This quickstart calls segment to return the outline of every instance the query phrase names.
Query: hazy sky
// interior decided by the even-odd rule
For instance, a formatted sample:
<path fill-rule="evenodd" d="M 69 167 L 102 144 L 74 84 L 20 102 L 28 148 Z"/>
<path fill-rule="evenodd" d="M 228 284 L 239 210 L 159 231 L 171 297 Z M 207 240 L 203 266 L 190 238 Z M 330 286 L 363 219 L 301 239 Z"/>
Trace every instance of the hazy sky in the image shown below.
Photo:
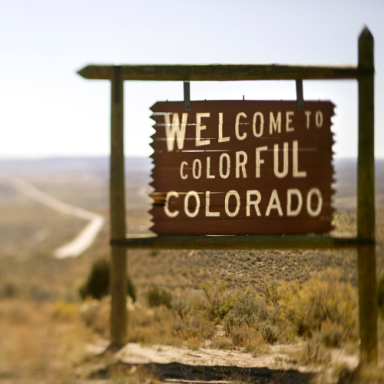
<path fill-rule="evenodd" d="M 110 96 L 109 81 L 85 80 L 75 72 L 89 63 L 250 63 L 357 64 L 357 38 L 365 24 L 375 36 L 376 88 L 376 157 L 384 157 L 384 1 L 325 0 L 317 1 L 196 0 L 192 1 L 121 1 L 71 0 L 59 1 L 19 0 L 7 1 L 1 2 L 0 23 L 1 74 L 0 81 L 0 157 L 23 157 L 105 155 L 109 154 Z M 149 107 L 158 100 L 182 100 L 183 87 L 181 82 L 125 82 L 125 132 L 126 156 L 146 156 L 151 153 L 150 136 L 153 132 Z M 337 106 L 333 120 L 337 143 L 335 147 L 337 157 L 354 157 L 357 153 L 357 82 L 350 80 L 338 81 L 304 81 L 304 99 L 321 99 L 333 101 Z M 191 99 L 242 99 L 295 99 L 295 81 L 275 82 L 192 82 L 191 87 Z"/>

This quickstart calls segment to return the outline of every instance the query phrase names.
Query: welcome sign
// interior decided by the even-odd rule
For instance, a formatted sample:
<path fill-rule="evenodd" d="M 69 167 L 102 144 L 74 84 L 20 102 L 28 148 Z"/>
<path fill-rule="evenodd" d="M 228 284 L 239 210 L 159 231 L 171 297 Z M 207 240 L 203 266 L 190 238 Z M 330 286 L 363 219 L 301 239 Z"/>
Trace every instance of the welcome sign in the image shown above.
<path fill-rule="evenodd" d="M 151 195 L 155 202 L 150 212 L 153 216 L 152 231 L 160 235 L 260 235 L 324 233 L 330 231 L 333 211 L 331 203 L 334 171 L 332 163 L 332 146 L 334 142 L 331 130 L 331 118 L 334 114 L 334 105 L 328 101 L 305 101 L 305 110 L 297 110 L 297 101 L 195 101 L 191 102 L 191 111 L 185 112 L 183 102 L 159 102 L 152 106 L 155 133 L 152 137 L 153 158 L 152 185 L 155 191 Z"/>

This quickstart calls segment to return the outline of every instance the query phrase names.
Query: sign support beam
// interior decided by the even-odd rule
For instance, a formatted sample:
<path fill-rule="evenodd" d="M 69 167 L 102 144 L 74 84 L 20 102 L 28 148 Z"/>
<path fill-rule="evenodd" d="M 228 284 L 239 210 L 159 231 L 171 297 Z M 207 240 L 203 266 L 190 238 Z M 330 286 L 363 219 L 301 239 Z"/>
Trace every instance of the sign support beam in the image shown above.
<path fill-rule="evenodd" d="M 366 27 L 360 35 L 358 48 L 359 62 L 359 68 L 367 73 L 358 80 L 358 108 L 359 120 L 358 125 L 359 131 L 358 136 L 358 202 L 357 215 L 358 239 L 375 242 L 375 207 L 374 166 L 374 40 L 370 31 Z M 361 342 L 360 349 L 360 364 L 377 363 L 378 352 L 377 347 L 377 313 L 376 290 L 376 264 L 375 245 L 358 247 L 358 274 L 359 296 L 359 329 Z"/>
<path fill-rule="evenodd" d="M 153 65 L 144 64 L 140 65 L 121 65 L 122 80 L 157 81 L 226 81 L 279 80 L 352 79 L 356 79 L 365 74 L 363 69 L 354 66 L 319 66 L 297 65 L 257 64 L 164 64 Z M 114 65 L 97 65 L 91 64 L 78 71 L 79 75 L 87 79 L 100 79 L 111 80 L 114 75 Z"/>
<path fill-rule="evenodd" d="M 293 249 L 333 249 L 350 248 L 355 249 L 360 246 L 367 245 L 374 245 L 373 243 L 361 240 L 357 238 L 337 238 L 324 235 L 316 235 L 312 236 L 304 235 L 293 235 L 285 236 L 277 235 L 211 236 L 189 235 L 181 235 L 167 236 L 163 235 L 159 236 L 140 238 L 113 239 L 109 242 L 114 245 L 125 247 L 131 249 L 169 249 L 220 250 L 261 250 L 272 249 L 276 250 Z"/>
<path fill-rule="evenodd" d="M 244 236 L 246 243 L 259 243 L 257 249 L 270 249 L 281 246 L 287 247 L 310 248 L 357 247 L 358 253 L 359 306 L 360 356 L 360 365 L 377 364 L 377 319 L 376 286 L 375 233 L 374 177 L 374 53 L 373 36 L 366 27 L 359 37 L 359 66 L 320 66 L 240 64 L 162 65 L 89 65 L 77 72 L 85 79 L 103 79 L 111 81 L 112 89 L 111 99 L 110 226 L 112 263 L 111 268 L 111 293 L 112 297 L 111 316 L 111 347 L 120 347 L 127 341 L 126 286 L 126 247 L 139 248 L 156 247 L 161 248 L 168 247 L 177 249 L 195 246 L 199 241 L 191 236 L 184 236 L 162 236 L 150 239 L 126 239 L 124 154 L 123 137 L 123 80 L 158 81 L 218 81 L 263 80 L 358 79 L 359 110 L 358 179 L 358 239 L 339 240 L 325 236 L 320 236 L 314 240 L 293 239 L 278 241 L 271 238 L 269 244 L 266 238 L 255 241 L 249 236 Z M 244 248 L 235 245 L 238 236 L 226 236 L 228 239 L 204 237 L 204 248 L 209 249 L 249 249 L 250 244 L 246 244 Z"/>
<path fill-rule="evenodd" d="M 124 237 L 126 233 L 125 179 L 124 162 L 124 148 L 123 131 L 124 119 L 123 106 L 124 102 L 123 81 L 121 75 L 121 66 L 114 66 L 114 75 L 111 81 L 111 142 L 110 165 L 110 189 L 109 193 L 110 205 L 110 235 L 113 237 Z M 127 285 L 126 278 L 126 270 L 127 266 L 126 255 L 126 249 L 113 245 L 111 247 L 111 273 L 110 277 L 111 305 L 110 330 L 111 342 L 111 347 L 119 348 L 125 344 L 127 340 L 126 323 L 127 325 L 126 300 Z"/>

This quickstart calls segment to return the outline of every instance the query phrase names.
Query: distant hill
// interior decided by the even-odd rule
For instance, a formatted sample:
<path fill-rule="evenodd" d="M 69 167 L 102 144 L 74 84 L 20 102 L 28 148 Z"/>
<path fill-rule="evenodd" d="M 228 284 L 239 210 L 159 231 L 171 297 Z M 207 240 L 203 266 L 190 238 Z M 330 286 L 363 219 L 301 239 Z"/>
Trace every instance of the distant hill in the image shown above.
<path fill-rule="evenodd" d="M 41 173 L 54 172 L 66 172 L 70 171 L 87 172 L 109 172 L 109 157 L 62 157 L 57 158 L 20 159 L 0 159 L 0 170 L 6 172 L 14 172 L 18 173 L 31 172 Z M 151 168 L 151 159 L 146 157 L 128 157 L 125 159 L 126 171 L 132 171 L 149 172 Z"/>
<path fill-rule="evenodd" d="M 109 177 L 109 157 L 80 157 L 76 158 L 68 157 L 57 158 L 19 159 L 0 159 L 0 171 L 7 172 L 14 174 L 39 174 L 56 173 L 60 172 L 64 173 L 73 172 L 103 174 L 107 180 Z M 356 196 L 356 172 L 357 168 L 356 159 L 338 159 L 334 161 L 336 172 L 336 184 L 337 194 L 335 198 Z M 146 180 L 150 173 L 152 166 L 152 160 L 148 157 L 126 157 L 125 162 L 126 173 L 128 178 L 132 175 L 140 174 L 142 180 Z M 376 159 L 376 194 L 384 194 L 384 159 Z"/>

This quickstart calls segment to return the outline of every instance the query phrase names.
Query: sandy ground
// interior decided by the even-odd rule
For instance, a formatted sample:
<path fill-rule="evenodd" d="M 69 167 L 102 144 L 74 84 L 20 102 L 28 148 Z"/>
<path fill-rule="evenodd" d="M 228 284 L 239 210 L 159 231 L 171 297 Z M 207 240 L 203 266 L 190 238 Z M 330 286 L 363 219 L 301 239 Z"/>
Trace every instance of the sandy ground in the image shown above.
<path fill-rule="evenodd" d="M 333 374 L 334 367 L 342 365 L 352 370 L 358 366 L 358 355 L 348 355 L 345 351 L 338 349 L 332 350 L 331 363 L 326 367 L 319 365 L 299 365 L 295 358 L 305 346 L 304 341 L 292 344 L 272 345 L 267 353 L 253 354 L 235 350 L 227 350 L 215 349 L 207 347 L 194 350 L 186 347 L 176 347 L 164 345 L 142 345 L 135 343 L 129 343 L 113 356 L 117 361 L 131 367 L 131 371 L 141 367 L 154 371 L 164 381 L 173 382 L 200 382 L 204 375 L 204 382 L 216 378 L 215 382 L 234 382 L 230 380 L 222 380 L 224 375 L 237 375 L 243 378 L 251 376 L 255 379 L 270 378 L 282 374 L 288 376 L 281 382 L 291 382 L 288 378 L 292 378 L 292 382 L 305 382 L 311 376 L 315 382 L 334 383 L 338 380 Z M 96 344 L 87 344 L 87 351 L 92 354 L 98 355 L 104 351 L 108 344 L 107 340 L 99 340 Z"/>

